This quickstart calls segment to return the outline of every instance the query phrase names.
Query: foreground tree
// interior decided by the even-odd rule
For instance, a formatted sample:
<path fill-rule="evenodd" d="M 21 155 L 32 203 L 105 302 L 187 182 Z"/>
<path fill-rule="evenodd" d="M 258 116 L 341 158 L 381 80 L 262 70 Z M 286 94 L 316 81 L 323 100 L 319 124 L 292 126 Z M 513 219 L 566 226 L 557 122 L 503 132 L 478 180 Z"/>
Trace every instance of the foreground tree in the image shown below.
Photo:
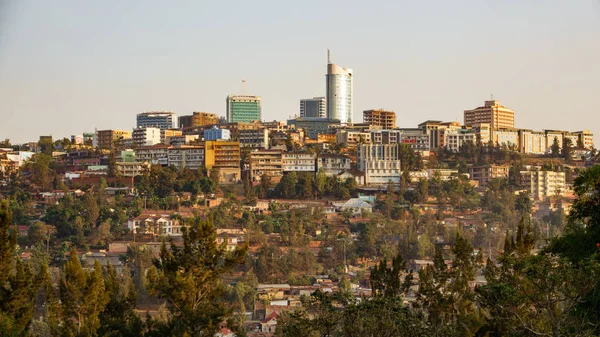
<path fill-rule="evenodd" d="M 221 280 L 223 275 L 244 262 L 246 249 L 237 249 L 232 252 L 228 252 L 225 245 L 217 245 L 216 230 L 211 222 L 197 218 L 190 220 L 190 226 L 183 233 L 183 247 L 179 248 L 171 243 L 169 248 L 165 243 L 161 248 L 160 259 L 155 260 L 155 266 L 149 270 L 147 278 L 147 286 L 150 293 L 166 300 L 171 316 L 169 321 L 165 324 L 157 324 L 151 327 L 150 335 L 167 335 L 180 336 L 186 334 L 190 336 L 207 336 L 215 334 L 218 330 L 220 324 L 229 313 L 224 301 L 225 292 Z"/>
<path fill-rule="evenodd" d="M 33 310 L 34 300 L 39 282 L 33 278 L 33 274 L 28 264 L 21 262 L 21 260 L 15 256 L 17 241 L 16 231 L 10 231 L 9 228 L 12 223 L 12 216 L 7 202 L 1 202 L 0 205 L 0 336 L 18 336 L 25 335 L 27 329 L 33 318 Z"/>
<path fill-rule="evenodd" d="M 581 313 L 579 309 L 586 299 L 599 284 L 600 266 L 596 257 L 579 261 L 578 267 L 564 258 L 546 253 L 535 255 L 530 253 L 535 244 L 532 240 L 535 236 L 530 226 L 525 231 L 520 224 L 516 237 L 507 239 L 504 253 L 499 257 L 497 266 L 489 260 L 486 269 L 487 285 L 481 287 L 477 290 L 479 303 L 487 315 L 487 325 L 481 330 L 493 336 L 594 336 L 595 318 L 588 313 Z"/>

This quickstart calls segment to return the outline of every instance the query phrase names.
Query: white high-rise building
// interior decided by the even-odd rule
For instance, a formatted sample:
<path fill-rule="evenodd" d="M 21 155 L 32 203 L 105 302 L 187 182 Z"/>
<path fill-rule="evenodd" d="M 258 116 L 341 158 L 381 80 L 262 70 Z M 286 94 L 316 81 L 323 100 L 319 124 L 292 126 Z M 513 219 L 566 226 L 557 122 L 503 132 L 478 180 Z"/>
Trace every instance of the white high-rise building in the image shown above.
<path fill-rule="evenodd" d="M 327 118 L 335 120 L 339 120 L 342 124 L 352 123 L 353 119 L 353 70 L 348 68 L 344 68 L 330 62 L 329 51 L 328 52 L 328 60 L 326 80 L 326 96 Z"/>

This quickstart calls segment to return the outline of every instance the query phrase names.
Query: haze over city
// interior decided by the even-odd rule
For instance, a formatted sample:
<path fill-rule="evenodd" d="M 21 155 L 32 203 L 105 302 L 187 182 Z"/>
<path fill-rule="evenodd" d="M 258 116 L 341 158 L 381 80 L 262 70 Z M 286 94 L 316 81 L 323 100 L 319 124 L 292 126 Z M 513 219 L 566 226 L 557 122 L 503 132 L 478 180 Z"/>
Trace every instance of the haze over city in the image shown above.
<path fill-rule="evenodd" d="M 477 1 L 389 2 L 308 1 L 292 4 L 276 1 L 244 2 L 178 2 L 177 6 L 159 1 L 103 2 L 46 1 L 0 1 L 0 136 L 19 142 L 36 140 L 39 135 L 50 134 L 57 138 L 105 128 L 132 128 L 135 124 L 135 115 L 143 111 L 164 110 L 183 115 L 202 110 L 225 116 L 225 97 L 239 92 L 241 79 L 247 79 L 247 93 L 263 96 L 263 120 L 284 120 L 299 113 L 299 99 L 325 95 L 326 49 L 331 48 L 333 63 L 354 69 L 354 121 L 361 121 L 362 110 L 381 108 L 396 111 L 400 127 L 413 127 L 427 119 L 463 122 L 463 110 L 479 107 L 491 96 L 515 111 L 515 126 L 521 128 L 575 130 L 589 129 L 596 135 L 600 134 L 600 118 L 594 98 L 600 90 L 600 44 L 600 2 L 584 1 L 529 1 L 486 2 Z"/>

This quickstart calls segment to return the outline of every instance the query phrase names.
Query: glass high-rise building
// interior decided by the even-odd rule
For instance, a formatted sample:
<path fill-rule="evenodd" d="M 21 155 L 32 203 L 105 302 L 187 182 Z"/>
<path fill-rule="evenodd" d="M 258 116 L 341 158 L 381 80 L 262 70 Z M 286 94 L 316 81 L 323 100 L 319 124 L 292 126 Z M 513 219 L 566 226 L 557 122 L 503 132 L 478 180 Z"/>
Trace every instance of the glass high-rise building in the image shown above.
<path fill-rule="evenodd" d="M 262 108 L 262 100 L 260 96 L 240 95 L 229 95 L 226 100 L 227 104 L 226 116 L 228 122 L 232 123 L 237 122 L 242 122 L 249 123 L 253 121 L 261 120 Z"/>
<path fill-rule="evenodd" d="M 315 97 L 311 99 L 300 99 L 300 117 L 313 117 L 326 118 L 326 101 L 325 97 Z"/>
<path fill-rule="evenodd" d="M 176 127 L 176 115 L 172 112 L 146 112 L 137 114 L 137 121 L 136 126 L 137 128 L 154 127 L 164 130 L 171 129 Z"/>
<path fill-rule="evenodd" d="M 326 79 L 326 96 L 327 118 L 338 120 L 343 124 L 348 123 L 352 123 L 353 117 L 353 102 L 352 98 L 353 94 L 353 70 L 348 68 L 344 68 L 330 62 L 328 54 L 328 61 Z"/>

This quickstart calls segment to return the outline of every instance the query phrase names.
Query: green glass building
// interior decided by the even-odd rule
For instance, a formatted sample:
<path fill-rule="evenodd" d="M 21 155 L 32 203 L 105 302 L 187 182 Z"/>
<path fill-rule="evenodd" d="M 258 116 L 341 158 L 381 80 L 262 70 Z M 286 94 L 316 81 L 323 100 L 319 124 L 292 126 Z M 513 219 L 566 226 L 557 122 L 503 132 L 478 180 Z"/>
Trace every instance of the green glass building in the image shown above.
<path fill-rule="evenodd" d="M 249 123 L 257 120 L 261 120 L 262 100 L 260 96 L 240 95 L 229 95 L 227 98 L 227 121 L 231 123 L 238 122 L 242 122 Z"/>

